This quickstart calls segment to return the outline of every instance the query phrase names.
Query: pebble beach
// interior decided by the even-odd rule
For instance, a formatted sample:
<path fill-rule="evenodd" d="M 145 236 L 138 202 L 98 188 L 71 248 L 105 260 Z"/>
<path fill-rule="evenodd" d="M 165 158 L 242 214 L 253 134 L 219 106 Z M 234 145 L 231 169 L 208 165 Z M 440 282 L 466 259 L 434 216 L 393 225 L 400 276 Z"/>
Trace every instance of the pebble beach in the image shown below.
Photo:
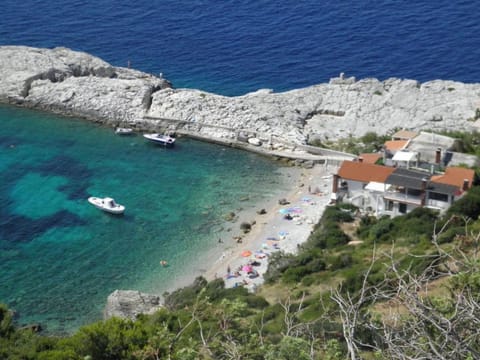
<path fill-rule="evenodd" d="M 246 222 L 249 216 L 254 216 L 253 225 L 250 231 L 239 238 L 235 237 L 229 240 L 232 246 L 228 246 L 220 257 L 204 275 L 209 280 L 223 277 L 227 288 L 242 286 L 246 287 L 250 292 L 255 292 L 256 288 L 264 282 L 263 276 L 267 269 L 269 257 L 275 252 L 296 253 L 299 246 L 307 240 L 315 225 L 320 219 L 330 200 L 333 175 L 336 171 L 336 167 L 316 164 L 312 169 L 299 168 L 294 170 L 291 180 L 292 186 L 289 192 L 270 204 L 264 214 L 247 214 L 243 216 Z"/>

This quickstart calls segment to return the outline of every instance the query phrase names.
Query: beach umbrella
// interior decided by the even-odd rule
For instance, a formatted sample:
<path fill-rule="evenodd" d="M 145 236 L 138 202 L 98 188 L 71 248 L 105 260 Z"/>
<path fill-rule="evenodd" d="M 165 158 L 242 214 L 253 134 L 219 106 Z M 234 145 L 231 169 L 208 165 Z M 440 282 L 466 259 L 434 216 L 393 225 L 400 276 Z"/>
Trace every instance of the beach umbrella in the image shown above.
<path fill-rule="evenodd" d="M 242 271 L 248 272 L 247 273 L 252 271 L 252 267 L 248 265 L 244 265 L 242 268 Z"/>
<path fill-rule="evenodd" d="M 255 251 L 255 258 L 260 259 L 262 259 L 266 257 L 268 255 L 262 251 L 264 250 L 257 250 L 259 251 Z"/>
<path fill-rule="evenodd" d="M 248 250 L 244 250 L 243 252 L 242 250 L 241 256 L 246 257 L 248 257 L 252 255 L 252 252 Z"/>

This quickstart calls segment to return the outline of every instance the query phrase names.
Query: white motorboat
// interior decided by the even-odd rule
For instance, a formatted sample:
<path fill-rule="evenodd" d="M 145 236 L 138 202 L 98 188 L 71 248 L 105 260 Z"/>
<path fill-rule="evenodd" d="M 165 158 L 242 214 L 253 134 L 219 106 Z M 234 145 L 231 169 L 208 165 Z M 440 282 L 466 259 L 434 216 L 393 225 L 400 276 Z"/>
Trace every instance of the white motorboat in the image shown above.
<path fill-rule="evenodd" d="M 114 199 L 109 197 L 102 198 L 94 197 L 90 197 L 89 196 L 88 201 L 97 208 L 110 213 L 115 214 L 121 214 L 125 211 L 125 206 L 116 203 Z"/>
<path fill-rule="evenodd" d="M 143 136 L 147 139 L 153 142 L 163 145 L 167 147 L 173 147 L 176 139 L 168 135 L 161 134 L 155 133 L 151 133 L 153 134 L 144 134 Z"/>
<path fill-rule="evenodd" d="M 129 128 L 125 128 L 119 127 L 115 129 L 115 133 L 119 135 L 126 135 L 133 134 L 133 129 Z"/>

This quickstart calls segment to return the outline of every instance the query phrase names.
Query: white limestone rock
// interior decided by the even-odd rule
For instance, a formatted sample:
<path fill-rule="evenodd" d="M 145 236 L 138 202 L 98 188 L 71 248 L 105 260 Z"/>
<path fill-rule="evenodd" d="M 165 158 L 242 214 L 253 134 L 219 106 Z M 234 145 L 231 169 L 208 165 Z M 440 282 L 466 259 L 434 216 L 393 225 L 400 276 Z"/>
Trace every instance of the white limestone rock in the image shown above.
<path fill-rule="evenodd" d="M 108 319 L 112 317 L 135 320 L 139 314 L 152 314 L 162 308 L 159 296 L 142 293 L 138 291 L 128 290 L 116 290 L 108 296 L 106 306 L 104 312 L 104 320 Z"/>
<path fill-rule="evenodd" d="M 116 122 L 129 120 L 143 115 L 145 111 L 150 105 L 151 94 L 159 89 L 171 86 L 166 80 L 131 69 L 114 67 L 100 59 L 85 53 L 64 48 L 46 49 L 40 49 L 22 46 L 1 46 L 0 51 L 0 101 L 71 115 L 80 116 L 99 121 L 108 122 Z"/>
<path fill-rule="evenodd" d="M 304 145 L 309 137 L 313 137 L 333 140 L 350 136 L 359 137 L 370 131 L 380 134 L 385 134 L 399 127 L 415 130 L 427 129 L 434 130 L 473 129 L 475 124 L 471 120 L 480 104 L 480 85 L 445 81 L 435 81 L 421 84 L 413 80 L 389 79 L 383 82 L 373 79 L 364 79 L 353 83 L 323 84 L 277 94 L 260 91 L 236 97 L 227 97 L 186 89 L 160 91 L 153 94 L 152 105 L 148 112 L 150 116 L 182 119 L 196 122 L 197 125 L 218 126 L 235 130 L 248 130 L 256 133 L 256 137 L 267 138 L 273 136 L 281 140 Z"/>
<path fill-rule="evenodd" d="M 479 125 L 480 85 L 438 80 L 421 84 L 414 80 L 392 78 L 384 81 L 369 78 L 358 80 L 343 74 L 327 83 L 275 94 L 271 89 L 263 89 L 240 96 L 228 97 L 192 89 L 173 89 L 165 79 L 131 69 L 115 67 L 93 56 L 63 48 L 49 49 L 39 49 L 19 46 L 2 46 L 0 50 L 0 101 L 72 115 L 112 124 L 125 121 L 145 130 L 156 130 L 161 127 L 213 140 L 228 142 L 235 141 L 240 132 L 248 133 L 248 138 L 267 139 L 270 146 L 285 143 L 289 146 L 306 144 L 309 139 L 334 140 L 351 136 L 358 137 L 370 131 L 385 135 L 398 127 L 413 130 L 477 130 Z"/>

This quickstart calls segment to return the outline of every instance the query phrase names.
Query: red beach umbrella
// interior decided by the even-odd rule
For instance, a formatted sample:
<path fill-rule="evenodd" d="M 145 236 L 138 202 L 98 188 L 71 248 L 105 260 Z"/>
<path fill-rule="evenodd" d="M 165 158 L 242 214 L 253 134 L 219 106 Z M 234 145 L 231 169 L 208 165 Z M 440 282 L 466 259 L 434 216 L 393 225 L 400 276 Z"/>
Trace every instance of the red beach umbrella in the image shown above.
<path fill-rule="evenodd" d="M 244 250 L 243 252 L 242 250 L 241 256 L 246 257 L 248 257 L 252 255 L 252 252 L 248 250 Z"/>

